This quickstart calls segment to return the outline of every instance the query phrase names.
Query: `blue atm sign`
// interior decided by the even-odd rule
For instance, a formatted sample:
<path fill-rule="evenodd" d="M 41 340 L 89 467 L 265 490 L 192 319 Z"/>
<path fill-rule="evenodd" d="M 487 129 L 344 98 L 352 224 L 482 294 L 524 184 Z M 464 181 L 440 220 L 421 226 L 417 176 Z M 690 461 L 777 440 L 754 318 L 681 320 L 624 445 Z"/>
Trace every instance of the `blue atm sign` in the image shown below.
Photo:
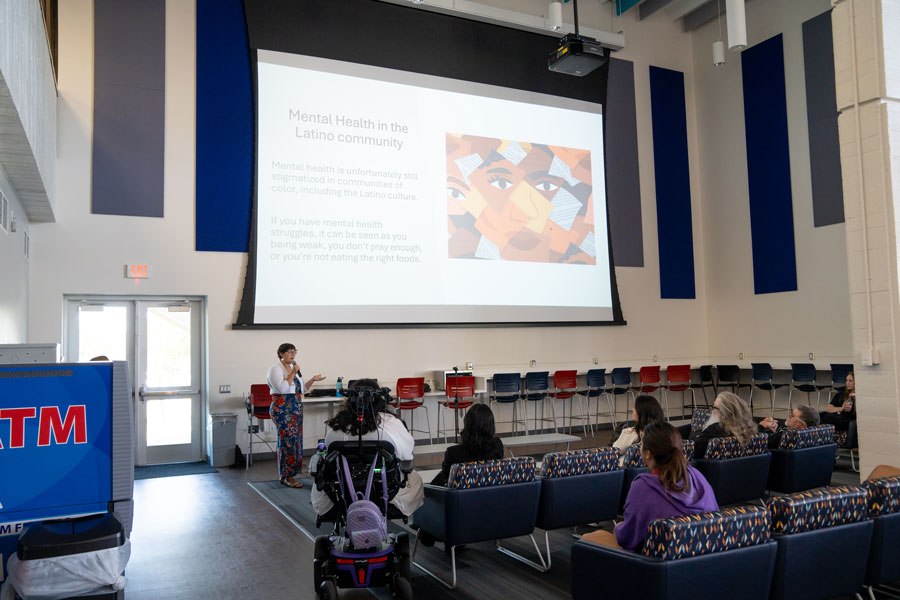
<path fill-rule="evenodd" d="M 112 494 L 111 451 L 111 396 L 112 364 L 45 365 L 0 367 L 0 511 L 0 524 L 106 511 Z"/>

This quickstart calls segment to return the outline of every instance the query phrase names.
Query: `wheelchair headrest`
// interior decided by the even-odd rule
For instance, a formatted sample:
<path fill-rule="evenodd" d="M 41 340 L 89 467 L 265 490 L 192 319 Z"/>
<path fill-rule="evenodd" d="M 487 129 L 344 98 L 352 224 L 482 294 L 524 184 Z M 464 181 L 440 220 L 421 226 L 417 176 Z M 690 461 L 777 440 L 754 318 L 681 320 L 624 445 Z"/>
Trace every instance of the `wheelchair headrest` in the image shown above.
<path fill-rule="evenodd" d="M 900 476 L 892 476 L 864 482 L 862 485 L 868 492 L 868 511 L 870 516 L 878 516 L 896 513 L 900 513 Z"/>
<path fill-rule="evenodd" d="M 649 526 L 649 536 L 644 545 L 643 552 L 646 556 L 670 560 L 729 550 L 764 543 L 770 539 L 769 524 L 769 513 L 765 508 L 753 506 L 742 506 L 719 511 L 654 520 Z"/>
<path fill-rule="evenodd" d="M 800 533 L 865 520 L 867 516 L 867 502 L 868 494 L 866 490 L 858 487 L 845 486 L 810 490 L 770 499 L 767 504 L 772 516 L 772 532 L 787 534 Z"/>

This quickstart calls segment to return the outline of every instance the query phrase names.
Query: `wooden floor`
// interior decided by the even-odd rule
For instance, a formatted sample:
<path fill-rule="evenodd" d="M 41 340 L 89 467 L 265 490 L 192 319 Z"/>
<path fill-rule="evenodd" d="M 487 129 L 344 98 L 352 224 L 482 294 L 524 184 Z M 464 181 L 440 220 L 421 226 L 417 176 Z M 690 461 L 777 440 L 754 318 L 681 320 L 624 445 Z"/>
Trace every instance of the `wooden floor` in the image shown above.
<path fill-rule="evenodd" d="M 135 520 L 132 535 L 132 555 L 127 570 L 126 599 L 131 600 L 182 599 L 299 599 L 314 598 L 312 582 L 312 541 L 247 484 L 252 481 L 268 481 L 276 478 L 274 460 L 258 461 L 247 474 L 243 469 L 221 469 L 216 473 L 149 479 L 135 482 Z M 512 594 L 525 598 L 537 596 L 522 585 L 528 580 L 524 577 L 518 582 L 499 573 L 497 581 L 485 574 L 483 598 L 505 598 Z M 858 475 L 849 470 L 849 461 L 841 460 L 833 484 L 859 483 Z M 575 448 L 609 444 L 610 431 L 606 430 L 571 446 Z M 368 592 L 342 592 L 341 598 L 373 598 Z M 416 462 L 420 469 L 441 460 L 439 456 Z M 475 574 L 468 569 L 460 577 L 472 578 Z M 534 451 L 542 453 L 552 450 L 542 445 Z M 414 578 L 425 576 L 414 569 Z M 559 588 L 558 593 L 565 597 L 567 590 Z M 519 455 L 530 453 L 523 448 Z"/>

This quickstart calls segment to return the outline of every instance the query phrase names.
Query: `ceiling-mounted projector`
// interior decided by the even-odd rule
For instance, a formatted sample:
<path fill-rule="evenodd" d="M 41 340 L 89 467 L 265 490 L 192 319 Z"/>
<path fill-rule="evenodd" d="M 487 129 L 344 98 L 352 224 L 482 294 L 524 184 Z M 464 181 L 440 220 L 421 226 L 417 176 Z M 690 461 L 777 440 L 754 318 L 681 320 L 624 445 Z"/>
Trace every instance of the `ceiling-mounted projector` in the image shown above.
<path fill-rule="evenodd" d="M 561 39 L 557 48 L 548 55 L 548 67 L 551 71 L 578 76 L 585 76 L 608 62 L 609 51 L 594 39 L 576 34 L 568 34 Z"/>
<path fill-rule="evenodd" d="M 579 35 L 578 22 L 578 13 L 577 0 L 572 0 L 574 17 L 574 33 L 565 35 L 559 42 L 558 47 L 548 55 L 548 68 L 552 71 L 577 76 L 585 76 L 608 62 L 609 51 L 593 38 Z"/>

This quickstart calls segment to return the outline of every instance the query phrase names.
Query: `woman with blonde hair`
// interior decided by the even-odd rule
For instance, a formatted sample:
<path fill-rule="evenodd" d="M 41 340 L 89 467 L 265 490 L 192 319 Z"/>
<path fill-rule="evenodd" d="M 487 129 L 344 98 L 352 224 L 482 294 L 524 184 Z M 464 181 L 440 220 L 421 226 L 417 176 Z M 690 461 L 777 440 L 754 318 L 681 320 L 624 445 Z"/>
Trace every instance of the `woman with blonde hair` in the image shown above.
<path fill-rule="evenodd" d="M 710 439 L 718 437 L 735 437 L 742 446 L 749 444 L 750 438 L 759 431 L 753 419 L 749 408 L 746 402 L 736 394 L 729 392 L 722 392 L 715 399 L 711 416 L 701 431 L 691 433 L 690 439 L 694 441 L 694 459 L 703 459 Z"/>

